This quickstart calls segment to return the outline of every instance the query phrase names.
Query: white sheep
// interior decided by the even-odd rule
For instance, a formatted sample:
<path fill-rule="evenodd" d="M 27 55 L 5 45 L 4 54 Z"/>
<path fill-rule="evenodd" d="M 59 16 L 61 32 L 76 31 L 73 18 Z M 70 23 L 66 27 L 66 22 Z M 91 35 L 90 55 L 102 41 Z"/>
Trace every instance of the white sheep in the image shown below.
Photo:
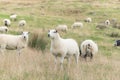
<path fill-rule="evenodd" d="M 74 22 L 72 26 L 70 27 L 75 28 L 79 27 L 82 28 L 83 27 L 83 23 L 81 22 Z"/>
<path fill-rule="evenodd" d="M 8 27 L 11 25 L 11 21 L 8 19 L 4 19 L 3 22 L 4 25 Z"/>
<path fill-rule="evenodd" d="M 4 26 L 3 26 L 0 27 L 0 32 L 3 33 L 9 32 L 7 31 L 9 30 L 8 27 Z"/>
<path fill-rule="evenodd" d="M 88 18 L 85 19 L 85 22 L 89 22 L 87 23 L 92 22 L 92 20 L 89 16 Z"/>
<path fill-rule="evenodd" d="M 108 25 L 110 25 L 110 21 L 109 20 L 105 20 L 105 24 Z"/>
<path fill-rule="evenodd" d="M 4 52 L 5 49 L 12 50 L 17 50 L 20 56 L 20 54 L 22 49 L 26 47 L 28 42 L 28 32 L 22 32 L 22 34 L 21 35 L 17 35 L 5 34 L 0 34 L 0 45 L 1 53 L 5 53 Z"/>
<path fill-rule="evenodd" d="M 67 25 L 59 25 L 55 28 L 58 32 L 59 31 L 67 32 L 68 28 L 67 29 Z"/>
<path fill-rule="evenodd" d="M 51 41 L 51 46 L 50 50 L 51 52 L 55 57 L 55 63 L 56 65 L 56 61 L 59 56 L 60 58 L 60 62 L 61 68 L 63 68 L 62 63 L 63 65 L 64 58 L 67 58 L 69 63 L 70 59 L 70 56 L 74 55 L 76 60 L 76 63 L 78 63 L 79 53 L 79 48 L 77 42 L 73 39 L 65 39 L 61 38 L 58 32 L 56 31 L 58 30 L 53 30 L 55 29 L 51 30 L 48 32 L 48 37 L 50 37 Z"/>
<path fill-rule="evenodd" d="M 22 27 L 26 25 L 26 21 L 24 20 L 20 20 L 18 25 L 20 26 L 18 27 Z"/>
<path fill-rule="evenodd" d="M 89 57 L 92 59 L 94 54 L 96 54 L 98 51 L 98 47 L 96 43 L 92 40 L 86 40 L 82 42 L 80 46 L 80 52 L 81 50 L 80 55 L 80 56 L 85 58 L 85 60 L 88 56 Z"/>
<path fill-rule="evenodd" d="M 16 14 L 12 14 L 11 16 L 10 14 L 10 18 L 12 21 L 16 21 L 17 17 L 17 15 Z"/>

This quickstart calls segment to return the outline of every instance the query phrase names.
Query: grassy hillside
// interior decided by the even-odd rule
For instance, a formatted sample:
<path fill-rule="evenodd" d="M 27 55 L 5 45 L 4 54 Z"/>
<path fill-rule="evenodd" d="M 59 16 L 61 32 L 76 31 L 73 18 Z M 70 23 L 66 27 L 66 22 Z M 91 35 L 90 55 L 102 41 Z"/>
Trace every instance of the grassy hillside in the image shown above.
<path fill-rule="evenodd" d="M 0 3 L 0 25 L 4 25 L 3 24 L 2 22 L 4 18 L 9 18 L 9 14 L 15 13 L 19 16 L 18 17 L 16 22 L 12 22 L 10 29 L 9 34 L 20 34 L 18 33 L 24 30 L 25 31 L 31 31 L 30 40 L 33 33 L 38 33 L 39 38 L 40 38 L 44 39 L 41 41 L 37 43 L 37 44 L 45 46 L 46 47 L 44 52 L 29 47 L 23 51 L 21 55 L 16 54 L 16 51 L 8 51 L 8 49 L 4 55 L 0 54 L 0 80 L 89 80 L 119 80 L 120 78 L 119 74 L 120 74 L 120 53 L 119 47 L 117 48 L 113 47 L 113 44 L 116 39 L 119 39 L 119 37 L 110 37 L 111 34 L 117 32 L 120 36 L 120 30 L 115 28 L 110 27 L 106 29 L 102 30 L 97 30 L 96 28 L 96 24 L 100 22 L 102 22 L 108 19 L 116 18 L 119 23 L 120 19 L 120 4 L 119 6 L 120 2 L 119 0 L 15 0 L 17 1 L 11 0 L 1 0 Z M 50 46 L 50 40 L 47 36 L 47 33 L 49 29 L 53 29 L 58 24 L 67 24 L 69 29 L 67 33 L 60 33 L 60 35 L 64 38 L 71 38 L 75 39 L 78 43 L 80 45 L 82 41 L 86 40 L 87 39 L 91 39 L 95 41 L 98 45 L 99 46 L 99 50 L 98 54 L 95 55 L 93 61 L 89 62 L 90 61 L 86 62 L 80 58 L 78 66 L 76 66 L 74 58 L 72 58 L 71 63 L 71 65 L 69 69 L 67 67 L 67 62 L 65 59 L 64 64 L 64 71 L 60 71 L 59 68 L 59 60 L 58 63 L 58 70 L 54 70 L 54 57 L 50 52 L 49 50 Z M 74 29 L 71 29 L 71 25 L 76 21 L 80 21 L 83 22 L 84 26 L 85 27 L 72 30 Z M 18 21 L 22 19 L 24 19 L 28 22 L 24 29 L 19 28 L 18 25 Z M 88 17 L 92 17 L 93 21 L 92 23 L 86 23 L 85 24 L 84 19 Z M 42 44 L 43 42 L 42 41 L 47 41 L 43 44 Z"/>

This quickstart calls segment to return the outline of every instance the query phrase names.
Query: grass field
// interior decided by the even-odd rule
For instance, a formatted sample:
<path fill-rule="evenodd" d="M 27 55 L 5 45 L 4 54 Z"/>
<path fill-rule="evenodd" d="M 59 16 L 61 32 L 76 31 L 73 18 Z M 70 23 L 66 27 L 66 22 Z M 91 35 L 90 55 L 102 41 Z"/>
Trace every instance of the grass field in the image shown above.
<path fill-rule="evenodd" d="M 9 51 L 7 49 L 4 55 L 0 55 L 0 80 L 119 80 L 120 78 L 120 48 L 118 47 L 113 47 L 113 44 L 115 40 L 120 38 L 120 37 L 110 37 L 111 33 L 116 32 L 120 35 L 120 30 L 115 28 L 110 27 L 106 29 L 102 30 L 98 30 L 94 27 L 96 27 L 96 23 L 109 19 L 116 18 L 119 22 L 120 20 L 120 1 L 118 0 L 0 0 L 0 25 L 3 25 L 2 20 L 5 18 L 9 18 L 9 14 L 15 13 L 19 16 L 16 22 L 12 22 L 10 29 L 9 34 L 19 34 L 20 31 L 29 31 L 32 33 L 37 33 L 42 34 L 42 35 L 44 39 L 47 43 L 45 43 L 46 47 L 44 51 L 44 52 L 41 50 L 37 50 L 29 47 L 23 50 L 21 55 L 16 54 L 16 51 Z M 91 39 L 95 41 L 98 45 L 99 46 L 99 50 L 98 54 L 95 55 L 93 61 L 89 61 L 87 62 L 80 58 L 79 63 L 80 64 L 76 65 L 74 58 L 72 58 L 70 68 L 67 67 L 67 62 L 65 59 L 64 64 L 64 70 L 60 72 L 59 65 L 60 64 L 57 65 L 58 69 L 54 71 L 54 56 L 50 53 L 49 48 L 50 50 L 50 40 L 47 36 L 47 34 L 48 30 L 54 28 L 54 27 L 59 24 L 64 24 L 68 25 L 69 29 L 67 33 L 60 33 L 60 35 L 64 38 L 71 38 L 75 39 L 78 43 L 80 45 L 82 41 L 86 40 L 87 39 Z M 85 25 L 82 29 L 80 28 L 72 30 L 71 26 L 76 20 L 80 20 Z M 24 29 L 20 29 L 18 26 L 18 21 L 22 19 L 24 19 L 28 22 Z M 84 19 L 88 17 L 92 17 L 93 21 L 92 23 L 86 23 L 85 24 Z M 43 45 L 41 41 L 37 44 Z"/>

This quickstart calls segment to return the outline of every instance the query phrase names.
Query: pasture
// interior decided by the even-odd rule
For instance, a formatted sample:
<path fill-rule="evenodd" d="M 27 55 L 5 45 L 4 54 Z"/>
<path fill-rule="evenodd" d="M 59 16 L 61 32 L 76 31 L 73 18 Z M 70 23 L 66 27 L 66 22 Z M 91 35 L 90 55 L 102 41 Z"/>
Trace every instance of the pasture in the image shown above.
<path fill-rule="evenodd" d="M 18 21 L 12 21 L 11 25 L 9 28 L 9 32 L 6 34 L 12 34 L 16 35 L 20 33 L 22 31 L 28 31 L 31 33 L 29 37 L 29 43 L 28 47 L 23 50 L 20 56 L 15 52 L 17 51 L 6 50 L 4 55 L 0 54 L 0 80 L 119 80 L 120 78 L 120 48 L 118 47 L 114 47 L 113 44 L 115 40 L 120 38 L 120 30 L 116 28 L 113 28 L 111 25 L 107 28 L 103 30 L 99 29 L 96 29 L 96 24 L 100 22 L 104 21 L 108 19 L 116 18 L 119 23 L 120 21 L 120 1 L 118 0 L 0 0 L 0 24 L 2 27 L 3 23 L 3 19 L 8 18 L 9 18 L 10 14 L 14 13 L 18 15 L 17 20 Z M 79 60 L 79 64 L 77 66 L 73 57 L 71 59 L 70 68 L 68 68 L 67 64 L 67 60 L 64 60 L 64 70 L 60 72 L 59 65 L 59 60 L 57 65 L 58 69 L 54 71 L 54 57 L 50 52 L 50 40 L 47 35 L 49 29 L 51 29 L 55 28 L 55 27 L 60 24 L 65 24 L 69 27 L 67 33 L 61 32 L 60 33 L 61 37 L 66 38 L 71 38 L 75 39 L 78 43 L 80 45 L 82 41 L 83 41 L 87 39 L 91 39 L 97 43 L 99 49 L 98 54 L 94 55 L 93 60 L 91 61 L 86 62 L 86 61 L 80 58 Z M 76 21 L 80 21 L 83 22 L 83 28 L 73 29 L 71 29 L 71 25 Z M 20 19 L 25 19 L 27 23 L 25 27 L 24 28 L 20 28 L 18 27 L 18 23 Z M 84 22 L 84 19 L 88 17 L 91 17 L 93 21 L 89 23 Z M 113 33 L 117 34 L 117 36 L 113 37 Z M 33 42 L 30 41 L 32 40 Z"/>

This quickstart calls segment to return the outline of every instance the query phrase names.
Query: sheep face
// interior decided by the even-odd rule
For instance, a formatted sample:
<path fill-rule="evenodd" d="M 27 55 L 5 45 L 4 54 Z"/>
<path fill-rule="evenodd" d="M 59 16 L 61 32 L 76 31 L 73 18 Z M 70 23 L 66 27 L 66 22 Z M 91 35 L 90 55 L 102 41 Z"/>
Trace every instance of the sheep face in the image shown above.
<path fill-rule="evenodd" d="M 29 32 L 22 32 L 22 35 L 23 39 L 27 40 L 28 38 Z"/>
<path fill-rule="evenodd" d="M 48 37 L 50 37 L 52 39 L 56 38 L 58 35 L 57 30 L 49 30 L 48 33 Z"/>

